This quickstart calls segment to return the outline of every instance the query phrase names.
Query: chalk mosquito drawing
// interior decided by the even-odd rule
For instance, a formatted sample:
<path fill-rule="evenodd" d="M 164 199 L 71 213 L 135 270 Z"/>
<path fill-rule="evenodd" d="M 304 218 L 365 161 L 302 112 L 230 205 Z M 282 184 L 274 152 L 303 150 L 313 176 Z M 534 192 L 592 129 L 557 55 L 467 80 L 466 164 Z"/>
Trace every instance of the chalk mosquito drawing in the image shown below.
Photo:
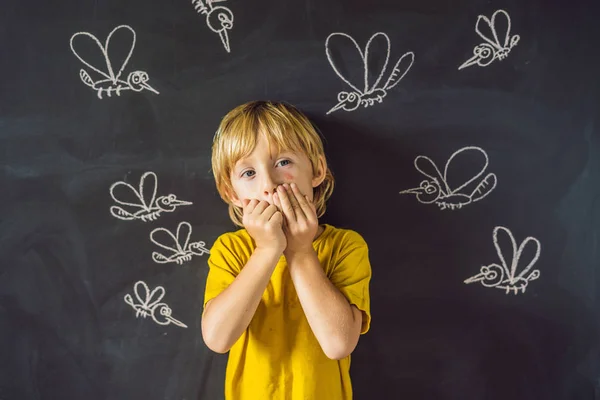
<path fill-rule="evenodd" d="M 505 290 L 507 294 L 513 291 L 515 295 L 520 291 L 524 293 L 530 281 L 538 279 L 541 272 L 537 269 L 529 272 L 538 259 L 540 254 L 541 247 L 540 243 L 536 238 L 528 237 L 524 240 L 518 248 L 515 240 L 509 229 L 501 226 L 496 226 L 493 232 L 493 241 L 502 266 L 495 263 L 486 266 L 482 266 L 479 273 L 465 280 L 465 284 L 479 282 L 486 287 L 493 287 Z M 517 269 L 523 250 L 530 241 L 537 247 L 535 254 L 527 266 L 518 273 Z M 503 251 L 498 240 L 498 236 L 501 232 L 511 241 L 512 249 Z M 510 265 L 508 265 L 504 256 L 505 252 L 512 257 Z"/>
<path fill-rule="evenodd" d="M 103 91 L 110 97 L 112 93 L 116 93 L 120 97 L 121 91 L 130 90 L 136 92 L 140 92 L 145 89 L 149 90 L 157 94 L 160 94 L 146 82 L 150 81 L 147 73 L 143 71 L 134 71 L 129 73 L 126 81 L 120 78 L 134 50 L 136 37 L 135 31 L 129 26 L 125 25 L 120 25 L 113 29 L 109 34 L 104 45 L 93 35 L 87 32 L 78 32 L 73 35 L 70 40 L 70 46 L 73 53 L 84 65 L 103 76 L 106 79 L 94 80 L 85 69 L 81 69 L 79 75 L 82 82 L 97 91 L 97 95 L 101 100 Z M 130 46 L 128 54 L 118 70 L 117 74 L 114 72 L 112 63 L 109 57 L 109 47 L 112 36 L 119 30 L 127 31 L 131 33 L 130 38 Z M 102 70 L 85 61 L 80 55 L 75 48 L 74 39 L 80 36 L 89 37 L 99 47 L 101 52 L 104 57 L 106 65 L 106 70 Z M 121 40 L 126 40 L 122 34 Z"/>
<path fill-rule="evenodd" d="M 192 204 L 192 202 L 178 200 L 176 196 L 172 194 L 156 197 L 157 193 L 157 177 L 154 172 L 148 171 L 142 175 L 139 185 L 139 190 L 137 190 L 131 185 L 123 181 L 119 181 L 111 185 L 110 190 L 111 198 L 121 206 L 114 205 L 110 207 L 110 211 L 113 216 L 122 220 L 130 220 L 139 219 L 145 222 L 156 220 L 162 212 L 173 212 L 177 207 Z"/>
<path fill-rule="evenodd" d="M 327 37 L 325 45 L 327 58 L 331 66 L 340 79 L 354 90 L 350 92 L 342 91 L 338 93 L 338 103 L 326 113 L 329 114 L 339 109 L 350 111 L 356 110 L 361 104 L 365 107 L 372 106 L 376 102 L 381 103 L 388 91 L 398 84 L 410 69 L 414 61 L 414 52 L 408 52 L 401 56 L 394 66 L 385 84 L 380 87 L 380 83 L 384 75 L 390 56 L 390 39 L 385 33 L 381 32 L 376 33 L 368 40 L 364 52 L 352 37 L 344 33 L 332 33 Z M 351 82 L 342 74 L 333 61 L 331 51 L 332 49 L 331 40 L 337 37 L 342 38 L 351 42 L 359 53 L 362 60 L 362 67 L 364 70 L 364 85 L 362 90 Z M 375 81 L 370 83 L 369 66 L 370 47 L 375 40 L 379 41 L 384 40 L 387 50 L 384 63 Z"/>
<path fill-rule="evenodd" d="M 399 192 L 401 194 L 415 194 L 418 201 L 424 204 L 430 204 L 434 203 L 442 209 L 459 209 L 466 205 L 480 200 L 487 196 L 495 187 L 497 183 L 496 175 L 492 173 L 488 173 L 477 185 L 470 193 L 464 193 L 466 187 L 479 179 L 485 171 L 489 162 L 488 157 L 484 150 L 478 147 L 472 146 L 468 146 L 460 149 L 451 155 L 446 164 L 443 175 L 435 163 L 428 157 L 420 155 L 414 161 L 415 168 L 429 179 L 423 180 L 419 187 L 413 188 Z M 462 160 L 465 157 L 476 160 L 475 157 L 479 157 L 482 162 L 479 170 L 469 179 L 465 182 L 453 188 L 450 184 L 448 173 L 453 161 L 457 160 L 459 156 Z"/>
<path fill-rule="evenodd" d="M 206 21 L 207 25 L 211 30 L 219 35 L 226 51 L 229 53 L 230 49 L 229 39 L 227 31 L 232 29 L 234 17 L 233 14 L 229 8 L 221 6 L 215 6 L 212 4 L 227 1 L 225 0 L 191 0 L 194 7 L 199 14 L 206 16 Z"/>
<path fill-rule="evenodd" d="M 175 235 L 165 228 L 157 228 L 152 231 L 150 235 L 151 241 L 160 247 L 169 251 L 167 255 L 157 252 L 152 252 L 152 259 L 157 263 L 161 264 L 173 262 L 181 265 L 186 261 L 190 261 L 194 255 L 202 255 L 206 253 L 210 254 L 209 250 L 205 247 L 205 242 L 202 241 L 189 243 L 192 229 L 188 222 L 181 222 L 178 227 Z"/>
<path fill-rule="evenodd" d="M 473 56 L 462 64 L 458 69 L 462 69 L 476 64 L 482 67 L 488 66 L 495 60 L 502 60 L 506 58 L 513 47 L 519 42 L 520 35 L 510 35 L 511 25 L 511 21 L 507 12 L 503 10 L 497 10 L 492 16 L 491 20 L 484 16 L 479 14 L 475 27 L 476 33 L 487 43 L 482 43 L 474 47 L 473 52 Z M 496 25 L 496 18 L 503 19 L 503 28 L 500 33 L 504 32 L 503 36 L 499 37 Z M 482 32 L 482 24 L 487 33 Z"/>
<path fill-rule="evenodd" d="M 188 327 L 184 324 L 171 316 L 172 312 L 171 308 L 166 303 L 160 303 L 165 294 L 165 289 L 161 286 L 157 286 L 151 293 L 146 283 L 142 281 L 138 281 L 134 287 L 134 293 L 137 301 L 135 301 L 129 293 L 124 296 L 124 301 L 136 311 L 136 318 L 140 316 L 144 318 L 151 316 L 154 321 L 160 325 L 168 325 L 171 323 L 184 328 Z"/>

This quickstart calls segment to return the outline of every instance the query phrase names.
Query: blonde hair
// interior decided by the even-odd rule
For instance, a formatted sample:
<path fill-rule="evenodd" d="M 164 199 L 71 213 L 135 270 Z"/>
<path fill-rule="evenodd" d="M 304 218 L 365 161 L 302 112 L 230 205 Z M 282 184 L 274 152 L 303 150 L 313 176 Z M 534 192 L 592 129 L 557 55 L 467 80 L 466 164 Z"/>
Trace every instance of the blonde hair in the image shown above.
<path fill-rule="evenodd" d="M 249 156 L 256 146 L 260 134 L 264 135 L 269 144 L 274 143 L 278 150 L 292 151 L 305 154 L 311 162 L 314 177 L 319 167 L 319 155 L 324 157 L 326 170 L 325 177 L 321 184 L 314 189 L 313 201 L 316 207 L 318 219 L 326 212 L 326 203 L 333 191 L 334 185 L 334 177 L 327 164 L 321 139 L 314 127 L 305 115 L 295 107 L 285 102 L 253 101 L 236 107 L 224 116 L 213 139 L 211 163 L 217 189 L 220 196 L 229 206 L 229 217 L 235 225 L 242 227 L 243 209 L 232 203 L 230 196 L 234 191 L 231 180 L 231 174 L 237 162 L 241 159 Z"/>

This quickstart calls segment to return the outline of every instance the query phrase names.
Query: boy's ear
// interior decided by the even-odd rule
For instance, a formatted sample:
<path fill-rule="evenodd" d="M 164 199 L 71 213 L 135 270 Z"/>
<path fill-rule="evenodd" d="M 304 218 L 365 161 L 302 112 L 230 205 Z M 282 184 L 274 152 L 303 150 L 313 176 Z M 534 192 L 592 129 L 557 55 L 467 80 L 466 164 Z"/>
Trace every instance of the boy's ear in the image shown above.
<path fill-rule="evenodd" d="M 312 186 L 314 187 L 318 187 L 324 180 L 326 176 L 327 166 L 325 159 L 323 155 L 319 156 L 318 166 L 317 170 L 312 180 Z"/>

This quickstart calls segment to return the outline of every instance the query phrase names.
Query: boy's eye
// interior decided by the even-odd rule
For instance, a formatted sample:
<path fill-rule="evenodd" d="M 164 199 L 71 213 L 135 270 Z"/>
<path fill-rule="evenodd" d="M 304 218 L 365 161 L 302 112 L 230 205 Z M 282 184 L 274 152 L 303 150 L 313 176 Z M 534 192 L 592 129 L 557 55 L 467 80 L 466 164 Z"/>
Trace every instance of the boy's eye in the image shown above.
<path fill-rule="evenodd" d="M 280 160 L 278 164 L 284 162 L 292 163 L 290 162 L 292 161 L 285 159 L 281 160 Z M 248 170 L 246 171 L 240 175 L 242 176 L 240 177 L 245 177 L 247 172 L 253 172 L 252 170 Z M 288 165 L 289 164 L 286 164 L 282 166 Z"/>

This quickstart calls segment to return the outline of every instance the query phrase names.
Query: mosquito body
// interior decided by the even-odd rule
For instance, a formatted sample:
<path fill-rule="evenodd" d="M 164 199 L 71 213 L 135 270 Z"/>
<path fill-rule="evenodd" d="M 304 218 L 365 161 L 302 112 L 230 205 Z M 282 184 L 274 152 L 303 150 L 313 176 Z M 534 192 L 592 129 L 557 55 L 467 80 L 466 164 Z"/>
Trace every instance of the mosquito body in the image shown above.
<path fill-rule="evenodd" d="M 135 31 L 130 27 L 126 25 L 120 25 L 113 29 L 108 36 L 104 45 L 93 35 L 87 32 L 78 32 L 71 37 L 70 44 L 71 49 L 75 56 L 85 65 L 92 70 L 103 76 L 106 79 L 93 79 L 85 69 L 80 70 L 79 75 L 82 82 L 96 91 L 98 98 L 102 99 L 103 92 L 110 97 L 114 92 L 119 97 L 122 91 L 131 90 L 135 92 L 140 92 L 145 89 L 160 94 L 148 84 L 149 78 L 148 74 L 143 71 L 136 71 L 129 73 L 125 81 L 120 78 L 133 52 L 135 45 Z M 116 74 L 113 69 L 113 64 L 109 58 L 108 54 L 110 42 L 113 35 L 120 30 L 131 33 L 130 40 L 131 40 L 129 52 L 127 56 Z M 100 49 L 104 57 L 105 63 L 104 69 L 100 69 L 89 63 L 79 54 L 75 48 L 74 41 L 77 37 L 86 37 L 92 40 Z"/>
<path fill-rule="evenodd" d="M 151 293 L 145 282 L 139 280 L 134 287 L 134 292 L 137 302 L 135 302 L 133 298 L 129 293 L 124 296 L 124 301 L 136 311 L 136 317 L 140 316 L 144 318 L 150 316 L 158 325 L 167 325 L 171 323 L 184 328 L 188 328 L 186 325 L 171 316 L 172 312 L 171 308 L 165 303 L 160 302 L 166 293 L 162 286 L 157 286 Z"/>
<path fill-rule="evenodd" d="M 150 171 L 143 174 L 140 180 L 139 189 L 137 190 L 131 185 L 122 181 L 114 183 L 110 188 L 110 194 L 114 201 L 120 205 L 111 206 L 110 211 L 113 216 L 123 220 L 130 220 L 139 219 L 145 222 L 156 220 L 163 212 L 172 212 L 178 207 L 192 204 L 191 202 L 180 200 L 173 194 L 156 197 L 157 191 L 157 175 Z"/>
<path fill-rule="evenodd" d="M 487 266 L 482 266 L 479 273 L 465 280 L 464 283 L 468 284 L 472 283 L 479 282 L 486 287 L 492 287 L 504 290 L 508 294 L 512 292 L 516 295 L 520 292 L 525 293 L 527 287 L 530 281 L 538 279 L 541 271 L 537 270 L 530 271 L 539 258 L 541 247 L 540 242 L 536 239 L 532 237 L 527 237 L 518 248 L 515 240 L 509 229 L 499 226 L 494 229 L 493 237 L 494 243 L 501 265 L 494 263 Z M 522 253 L 526 245 L 531 242 L 537 247 L 535 253 L 528 265 L 519 272 L 517 270 Z M 510 241 L 511 249 L 503 249 L 499 241 L 498 235 L 502 232 L 505 237 L 502 242 Z M 509 253 L 510 265 L 506 262 L 505 253 Z"/>
<path fill-rule="evenodd" d="M 131 90 L 136 92 L 140 92 L 145 89 L 149 90 L 157 94 L 159 93 L 149 85 L 147 83 L 149 79 L 148 74 L 143 71 L 134 71 L 129 74 L 127 81 L 120 80 L 106 79 L 94 81 L 84 69 L 80 69 L 80 77 L 83 82 L 97 91 L 98 98 L 102 99 L 102 94 L 103 90 L 109 98 L 113 92 L 119 97 L 122 91 Z"/>
<path fill-rule="evenodd" d="M 194 7 L 198 13 L 205 16 L 207 25 L 211 30 L 219 35 L 223 45 L 227 52 L 230 52 L 230 46 L 229 42 L 228 31 L 232 29 L 234 18 L 233 14 L 229 8 L 221 6 L 215 6 L 212 4 L 227 1 L 225 0 L 191 0 Z"/>
<path fill-rule="evenodd" d="M 468 204 L 481 200 L 491 192 L 495 187 L 497 183 L 496 175 L 492 173 L 487 174 L 484 178 L 481 178 L 488 165 L 488 157 L 484 150 L 478 147 L 471 146 L 460 149 L 451 156 L 445 166 L 443 175 L 440 171 L 437 166 L 429 157 L 423 156 L 418 156 L 414 162 L 415 168 L 429 179 L 423 180 L 419 187 L 409 189 L 399 192 L 401 194 L 415 194 L 418 201 L 424 204 L 431 204 L 435 203 L 441 210 L 450 209 L 450 210 L 459 209 Z M 449 170 L 454 160 L 465 157 L 473 158 L 474 157 L 483 156 L 481 169 L 473 176 L 465 182 L 457 186 L 451 186 L 448 181 L 449 179 Z M 467 186 L 476 182 L 479 182 L 475 188 L 469 192 L 465 193 Z"/>
<path fill-rule="evenodd" d="M 347 111 L 351 111 L 356 110 L 359 106 L 368 107 L 381 102 L 386 96 L 388 90 L 396 86 L 405 75 L 411 67 L 414 61 L 414 52 L 408 52 L 399 58 L 384 84 L 381 84 L 390 56 L 390 41 L 388 36 L 384 33 L 378 32 L 371 37 L 363 51 L 352 37 L 344 33 L 333 33 L 329 35 L 326 41 L 326 54 L 330 64 L 335 72 L 353 91 L 342 91 L 337 94 L 338 104 L 331 108 L 327 113 L 328 114 L 340 109 Z M 357 50 L 362 60 L 362 67 L 364 71 L 364 85 L 362 90 L 341 73 L 333 60 L 332 53 L 332 40 L 340 40 L 344 41 L 349 40 Z M 386 46 L 386 57 L 381 69 L 373 83 L 369 71 L 369 63 L 370 47 L 374 41 L 378 41 Z"/>
<path fill-rule="evenodd" d="M 482 67 L 487 66 L 496 60 L 502 60 L 506 58 L 510 52 L 512 48 L 516 46 L 520 39 L 519 35 L 510 35 L 511 25 L 510 17 L 507 12 L 503 10 L 497 10 L 492 16 L 491 20 L 482 15 L 479 15 L 476 24 L 475 31 L 485 42 L 474 47 L 473 52 L 473 56 L 462 64 L 458 69 L 462 69 L 474 65 L 478 65 Z M 496 20 L 497 18 L 504 23 L 504 35 L 499 36 L 496 26 Z M 487 32 L 483 32 L 484 28 Z"/>
<path fill-rule="evenodd" d="M 178 226 L 175 236 L 165 228 L 158 228 L 153 230 L 150 235 L 151 241 L 160 247 L 168 251 L 167 255 L 157 252 L 152 252 L 152 259 L 156 262 L 161 264 L 174 262 L 180 265 L 187 261 L 191 261 L 193 255 L 202 255 L 206 253 L 210 254 L 203 241 L 195 242 L 190 242 L 192 228 L 188 222 L 181 222 Z M 160 239 L 159 235 L 163 236 Z"/>

